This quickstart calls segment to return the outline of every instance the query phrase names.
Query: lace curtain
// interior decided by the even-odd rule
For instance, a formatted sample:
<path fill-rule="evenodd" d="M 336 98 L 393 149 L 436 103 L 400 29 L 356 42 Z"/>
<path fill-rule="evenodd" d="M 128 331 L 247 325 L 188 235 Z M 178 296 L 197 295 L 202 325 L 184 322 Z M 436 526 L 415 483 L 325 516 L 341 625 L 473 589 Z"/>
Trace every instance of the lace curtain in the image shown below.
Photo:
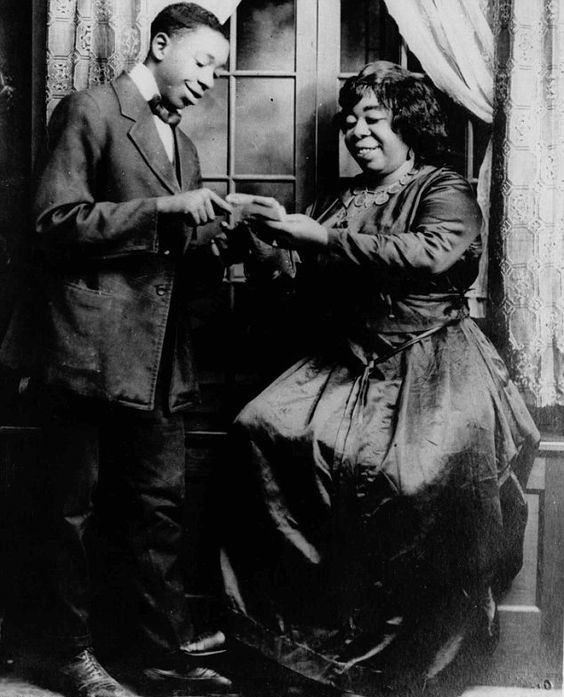
<path fill-rule="evenodd" d="M 49 0 L 48 11 L 47 42 L 47 117 L 60 99 L 70 92 L 108 81 L 124 70 L 128 69 L 145 56 L 148 48 L 150 20 L 166 5 L 171 4 L 170 0 Z M 232 14 L 240 0 L 200 0 L 199 4 L 214 12 L 223 23 Z"/>
<path fill-rule="evenodd" d="M 396 22 L 405 41 L 435 85 L 484 122 L 491 123 L 493 115 L 493 93 L 494 47 L 493 34 L 488 21 L 488 0 L 385 0 L 388 11 Z M 484 218 L 482 234 L 485 250 L 488 245 L 488 227 L 491 172 L 491 146 L 488 146 L 479 174 L 477 196 Z M 472 316 L 484 316 L 485 300 L 487 296 L 488 254 L 483 254 L 478 278 L 469 294 Z"/>
<path fill-rule="evenodd" d="M 491 276 L 492 303 L 499 344 L 504 347 L 505 358 L 529 402 L 536 407 L 564 406 L 564 72 L 563 68 L 564 36 L 564 8 L 559 0 L 496 0 L 494 17 L 494 30 L 498 50 L 495 92 L 496 96 L 493 150 Z"/>
<path fill-rule="evenodd" d="M 564 73 L 562 59 L 564 48 L 564 5 L 558 0 L 450 0 L 385 0 L 405 39 L 435 84 L 485 122 L 493 121 L 493 145 L 481 171 L 478 195 L 483 209 L 489 216 L 489 286 L 492 330 L 515 379 L 532 407 L 564 407 Z M 483 267 L 476 295 L 484 293 L 486 276 Z M 492 167 L 490 192 L 488 167 Z"/>

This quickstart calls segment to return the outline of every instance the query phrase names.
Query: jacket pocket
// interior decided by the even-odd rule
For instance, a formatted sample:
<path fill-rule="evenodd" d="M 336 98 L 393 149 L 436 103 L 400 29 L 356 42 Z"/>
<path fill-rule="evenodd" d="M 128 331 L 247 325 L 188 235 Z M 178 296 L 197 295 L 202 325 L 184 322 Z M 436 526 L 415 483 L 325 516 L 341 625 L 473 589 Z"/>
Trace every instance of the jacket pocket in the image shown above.
<path fill-rule="evenodd" d="M 53 367 L 70 368 L 81 371 L 100 372 L 101 368 L 100 353 L 100 332 L 103 318 L 111 311 L 112 297 L 72 283 L 64 283 L 55 287 L 48 302 L 47 321 L 47 341 Z"/>

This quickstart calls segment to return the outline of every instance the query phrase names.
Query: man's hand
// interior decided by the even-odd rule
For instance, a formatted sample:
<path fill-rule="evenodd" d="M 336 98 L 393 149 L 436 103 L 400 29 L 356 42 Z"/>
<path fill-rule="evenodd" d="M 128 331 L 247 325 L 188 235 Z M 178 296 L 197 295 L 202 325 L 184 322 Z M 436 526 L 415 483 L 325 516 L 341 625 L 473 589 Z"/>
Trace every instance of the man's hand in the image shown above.
<path fill-rule="evenodd" d="M 265 220 L 261 221 L 261 226 L 272 234 L 273 239 L 273 243 L 280 247 L 294 249 L 315 246 L 313 247 L 327 246 L 328 242 L 328 234 L 326 228 L 308 216 L 301 214 L 288 214 L 283 222 L 267 221 Z"/>
<path fill-rule="evenodd" d="M 200 188 L 202 189 L 193 190 L 170 196 L 165 196 L 157 198 L 157 211 L 162 214 L 181 215 L 186 216 L 190 225 L 203 225 L 214 220 L 218 214 L 226 214 L 232 212 L 232 207 L 214 192 L 207 188 Z"/>

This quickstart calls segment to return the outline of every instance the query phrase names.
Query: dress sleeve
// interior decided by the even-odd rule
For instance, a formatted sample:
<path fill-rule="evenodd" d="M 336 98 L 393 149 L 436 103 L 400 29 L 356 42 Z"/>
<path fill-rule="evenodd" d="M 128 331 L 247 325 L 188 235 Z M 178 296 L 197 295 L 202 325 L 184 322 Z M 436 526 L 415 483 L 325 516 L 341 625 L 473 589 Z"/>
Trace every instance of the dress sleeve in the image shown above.
<path fill-rule="evenodd" d="M 34 203 L 34 215 L 37 246 L 48 256 L 55 260 L 78 256 L 90 259 L 105 259 L 141 253 L 158 253 L 159 242 L 156 198 L 140 198 L 122 202 L 98 201 L 96 197 L 97 181 L 105 143 L 105 122 L 97 103 L 89 94 L 79 92 L 69 96 L 59 104 L 50 121 L 48 132 L 48 154 L 38 182 Z"/>
<path fill-rule="evenodd" d="M 470 186 L 463 178 L 453 172 L 445 171 L 439 175 L 422 194 L 410 226 L 405 232 L 393 235 L 380 233 L 367 234 L 332 228 L 328 230 L 329 241 L 328 248 L 329 255 L 359 266 L 372 265 L 378 268 L 393 270 L 402 269 L 411 272 L 422 271 L 433 275 L 443 273 L 456 263 L 480 234 L 481 224 L 481 213 Z"/>

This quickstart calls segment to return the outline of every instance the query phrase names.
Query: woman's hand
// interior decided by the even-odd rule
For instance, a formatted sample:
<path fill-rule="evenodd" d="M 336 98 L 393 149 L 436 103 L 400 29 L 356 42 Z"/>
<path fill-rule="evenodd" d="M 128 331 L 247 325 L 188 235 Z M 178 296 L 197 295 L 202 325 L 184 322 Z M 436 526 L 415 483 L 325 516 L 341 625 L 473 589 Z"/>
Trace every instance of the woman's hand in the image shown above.
<path fill-rule="evenodd" d="M 283 222 L 267 221 L 261 221 L 261 227 L 272 233 L 273 240 L 278 246 L 289 248 L 320 247 L 327 246 L 328 242 L 328 234 L 326 228 L 311 218 L 303 214 L 287 214 Z"/>

